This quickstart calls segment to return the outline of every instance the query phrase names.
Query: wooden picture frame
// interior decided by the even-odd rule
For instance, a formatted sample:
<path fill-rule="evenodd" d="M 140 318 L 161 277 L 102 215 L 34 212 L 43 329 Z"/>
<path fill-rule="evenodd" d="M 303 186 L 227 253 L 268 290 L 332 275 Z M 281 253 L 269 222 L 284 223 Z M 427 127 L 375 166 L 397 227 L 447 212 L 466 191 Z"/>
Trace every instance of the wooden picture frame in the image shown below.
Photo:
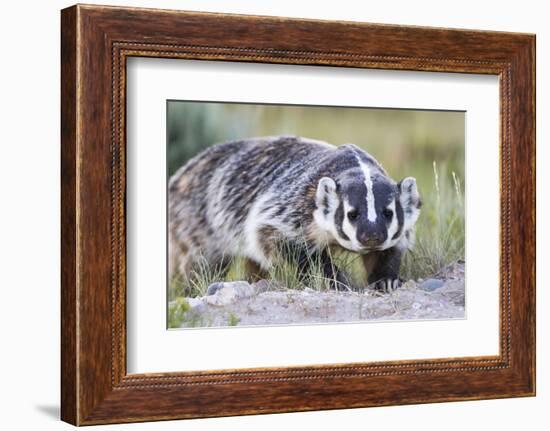
<path fill-rule="evenodd" d="M 109 7 L 77 5 L 63 10 L 61 24 L 62 231 L 61 420 L 80 425 L 360 407 L 525 396 L 535 395 L 535 35 L 386 25 Z M 128 375 L 126 371 L 125 150 L 125 64 L 131 56 L 355 67 L 380 69 L 491 74 L 500 77 L 501 222 L 500 226 L 500 354 L 496 356 L 274 368 Z"/>

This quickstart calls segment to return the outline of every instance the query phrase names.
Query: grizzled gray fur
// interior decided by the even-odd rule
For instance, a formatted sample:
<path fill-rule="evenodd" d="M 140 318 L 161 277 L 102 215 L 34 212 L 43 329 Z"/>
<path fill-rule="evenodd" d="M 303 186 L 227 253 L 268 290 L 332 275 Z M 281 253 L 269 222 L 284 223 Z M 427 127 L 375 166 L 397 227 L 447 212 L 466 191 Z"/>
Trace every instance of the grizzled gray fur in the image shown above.
<path fill-rule="evenodd" d="M 383 290 L 397 288 L 402 254 L 412 245 L 415 224 L 420 212 L 421 203 L 415 179 L 408 177 L 397 183 L 391 179 L 374 157 L 352 144 L 336 147 L 324 142 L 298 137 L 281 136 L 256 138 L 219 144 L 205 150 L 190 160 L 171 177 L 169 183 L 169 269 L 171 274 L 176 271 L 185 275 L 200 256 L 212 265 L 223 265 L 232 257 L 245 257 L 252 268 L 267 271 L 273 263 L 276 244 L 280 241 L 296 245 L 306 257 L 315 255 L 321 259 L 326 277 L 347 284 L 347 278 L 330 262 L 328 246 L 337 246 L 362 255 L 369 283 Z M 307 259 L 303 259 L 303 270 L 307 272 Z"/>

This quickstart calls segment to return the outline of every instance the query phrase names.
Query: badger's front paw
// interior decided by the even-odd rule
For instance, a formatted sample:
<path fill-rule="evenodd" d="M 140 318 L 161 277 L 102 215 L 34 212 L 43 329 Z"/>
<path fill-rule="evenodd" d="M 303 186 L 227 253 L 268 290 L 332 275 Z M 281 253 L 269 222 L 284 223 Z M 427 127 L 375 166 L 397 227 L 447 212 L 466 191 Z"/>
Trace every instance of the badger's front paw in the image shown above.
<path fill-rule="evenodd" d="M 402 282 L 399 278 L 394 279 L 390 278 L 385 278 L 387 279 L 382 279 L 375 282 L 370 285 L 373 289 L 379 292 L 386 293 L 390 293 L 394 291 L 401 286 Z"/>

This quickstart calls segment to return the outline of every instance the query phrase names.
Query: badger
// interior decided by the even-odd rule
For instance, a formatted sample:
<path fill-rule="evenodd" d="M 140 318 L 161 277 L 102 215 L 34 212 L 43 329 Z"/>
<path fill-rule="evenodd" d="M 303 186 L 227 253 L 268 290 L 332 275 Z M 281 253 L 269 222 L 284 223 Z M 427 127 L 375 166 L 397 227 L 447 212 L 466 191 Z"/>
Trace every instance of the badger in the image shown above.
<path fill-rule="evenodd" d="M 347 144 L 337 147 L 325 142 L 294 136 L 272 136 L 233 141 L 211 146 L 188 161 L 168 181 L 168 198 L 169 274 L 187 274 L 199 258 L 220 269 L 235 257 L 245 258 L 249 272 L 259 274 L 267 272 L 275 262 L 276 243 L 283 241 L 300 249 L 302 271 L 306 273 L 312 256 L 319 260 L 325 277 L 351 289 L 350 279 L 332 262 L 330 248 L 337 247 L 360 254 L 367 276 L 368 285 L 383 291 L 393 290 L 400 285 L 399 273 L 402 256 L 413 244 L 415 224 L 420 213 L 421 202 L 415 179 L 411 176 L 395 183 L 375 158 L 355 145 Z"/>

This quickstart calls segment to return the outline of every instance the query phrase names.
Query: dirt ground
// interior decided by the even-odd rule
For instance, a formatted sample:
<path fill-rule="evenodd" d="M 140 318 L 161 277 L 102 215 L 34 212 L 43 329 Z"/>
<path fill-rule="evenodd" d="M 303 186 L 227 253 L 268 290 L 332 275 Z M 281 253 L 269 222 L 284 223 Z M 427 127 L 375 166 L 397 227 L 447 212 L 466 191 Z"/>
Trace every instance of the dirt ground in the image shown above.
<path fill-rule="evenodd" d="M 368 288 L 363 292 L 316 291 L 311 289 L 295 290 L 273 288 L 265 279 L 251 285 L 246 282 L 216 283 L 210 286 L 208 295 L 198 298 L 187 298 L 190 308 L 181 327 L 203 327 L 298 324 L 379 320 L 453 319 L 465 317 L 465 281 L 464 262 L 456 262 L 427 280 L 411 280 L 403 283 L 401 287 L 390 293 L 381 293 Z"/>

